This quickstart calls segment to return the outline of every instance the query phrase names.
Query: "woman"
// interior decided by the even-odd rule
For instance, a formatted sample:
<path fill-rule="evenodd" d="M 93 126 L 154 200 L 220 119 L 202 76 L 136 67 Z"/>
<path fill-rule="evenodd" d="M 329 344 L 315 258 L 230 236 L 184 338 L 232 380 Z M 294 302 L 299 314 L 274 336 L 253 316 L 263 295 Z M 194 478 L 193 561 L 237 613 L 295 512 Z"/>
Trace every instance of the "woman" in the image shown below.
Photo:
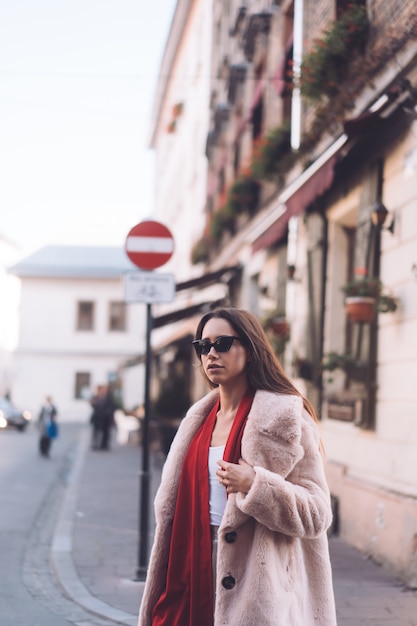
<path fill-rule="evenodd" d="M 257 318 L 243 309 L 223 308 L 205 314 L 198 325 L 193 344 L 201 363 L 202 372 L 212 391 L 190 408 L 180 426 L 166 461 L 155 503 L 157 527 L 139 617 L 139 626 L 333 626 L 336 620 L 326 531 L 331 522 L 330 497 L 324 474 L 318 431 L 313 408 L 298 392 L 284 373 Z"/>
<path fill-rule="evenodd" d="M 52 443 L 52 439 L 57 437 L 58 433 L 56 420 L 57 416 L 57 410 L 55 405 L 53 404 L 51 396 L 46 396 L 45 401 L 41 408 L 38 419 L 38 426 L 40 434 L 39 443 L 39 451 L 42 457 L 49 457 L 49 455 Z"/>

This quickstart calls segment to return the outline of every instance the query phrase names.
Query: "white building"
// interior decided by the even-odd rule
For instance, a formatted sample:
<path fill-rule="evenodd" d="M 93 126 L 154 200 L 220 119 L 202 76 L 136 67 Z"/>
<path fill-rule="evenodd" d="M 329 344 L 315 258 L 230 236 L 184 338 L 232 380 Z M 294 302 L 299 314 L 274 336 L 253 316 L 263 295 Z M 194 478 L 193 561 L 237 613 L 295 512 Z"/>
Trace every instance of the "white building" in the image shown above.
<path fill-rule="evenodd" d="M 14 356 L 13 376 L 11 382 L 13 400 L 19 406 L 26 406 L 36 415 L 45 395 L 51 394 L 59 409 L 60 419 L 69 421 L 86 420 L 90 414 L 89 398 L 99 384 L 112 383 L 126 408 L 130 409 L 143 403 L 143 373 L 141 368 L 136 368 L 134 373 L 127 371 L 122 381 L 119 374 L 119 364 L 142 350 L 145 342 L 145 305 L 124 303 L 124 273 L 138 269 L 128 260 L 123 248 L 103 247 L 47 246 L 13 266 L 9 271 L 21 279 L 20 328 L 18 343 Z"/>
<path fill-rule="evenodd" d="M 0 236 L 0 292 L 1 296 L 0 319 L 0 396 L 3 396 L 11 392 L 12 364 L 12 355 L 17 345 L 18 333 L 18 308 L 20 293 L 20 284 L 18 279 L 14 276 L 8 274 L 7 269 L 11 264 L 17 261 L 19 252 L 18 247 L 8 240 Z"/>

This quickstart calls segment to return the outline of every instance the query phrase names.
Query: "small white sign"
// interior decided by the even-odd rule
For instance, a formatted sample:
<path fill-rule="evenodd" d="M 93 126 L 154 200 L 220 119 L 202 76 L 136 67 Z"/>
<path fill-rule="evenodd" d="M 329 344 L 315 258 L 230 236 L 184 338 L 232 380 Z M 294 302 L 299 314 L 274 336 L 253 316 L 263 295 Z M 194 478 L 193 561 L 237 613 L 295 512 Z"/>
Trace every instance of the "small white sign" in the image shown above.
<path fill-rule="evenodd" d="M 173 274 L 166 274 L 142 271 L 130 272 L 126 274 L 124 283 L 125 289 L 125 303 L 167 303 L 173 301 L 175 296 L 175 282 Z"/>

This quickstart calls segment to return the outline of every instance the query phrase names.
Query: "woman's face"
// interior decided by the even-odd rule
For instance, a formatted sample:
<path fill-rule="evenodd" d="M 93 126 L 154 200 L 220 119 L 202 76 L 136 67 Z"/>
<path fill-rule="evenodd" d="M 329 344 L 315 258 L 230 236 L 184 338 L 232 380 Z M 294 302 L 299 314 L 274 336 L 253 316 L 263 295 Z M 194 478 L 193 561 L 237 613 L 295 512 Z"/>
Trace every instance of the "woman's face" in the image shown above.
<path fill-rule="evenodd" d="M 207 355 L 202 355 L 201 360 L 204 371 L 209 380 L 214 384 L 223 386 L 234 385 L 239 382 L 247 383 L 246 366 L 248 358 L 248 354 L 246 349 L 238 339 L 234 339 L 228 352 L 217 352 L 213 346 Z M 202 339 L 209 341 L 211 343 L 221 336 L 232 336 L 237 337 L 237 333 L 229 323 L 229 322 L 221 318 L 211 318 L 202 329 Z"/>

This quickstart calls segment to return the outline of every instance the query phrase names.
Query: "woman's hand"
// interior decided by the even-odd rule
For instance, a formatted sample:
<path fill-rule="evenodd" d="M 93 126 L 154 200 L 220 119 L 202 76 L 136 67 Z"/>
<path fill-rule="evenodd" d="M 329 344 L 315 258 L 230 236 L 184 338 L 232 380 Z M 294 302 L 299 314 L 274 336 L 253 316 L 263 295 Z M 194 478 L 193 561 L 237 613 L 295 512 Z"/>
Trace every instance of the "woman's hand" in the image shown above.
<path fill-rule="evenodd" d="M 255 477 L 255 472 L 252 466 L 242 459 L 240 459 L 238 464 L 230 463 L 223 460 L 218 461 L 219 468 L 216 472 L 220 482 L 222 484 L 226 487 L 227 493 L 235 493 L 239 492 L 247 494 L 252 485 Z"/>

